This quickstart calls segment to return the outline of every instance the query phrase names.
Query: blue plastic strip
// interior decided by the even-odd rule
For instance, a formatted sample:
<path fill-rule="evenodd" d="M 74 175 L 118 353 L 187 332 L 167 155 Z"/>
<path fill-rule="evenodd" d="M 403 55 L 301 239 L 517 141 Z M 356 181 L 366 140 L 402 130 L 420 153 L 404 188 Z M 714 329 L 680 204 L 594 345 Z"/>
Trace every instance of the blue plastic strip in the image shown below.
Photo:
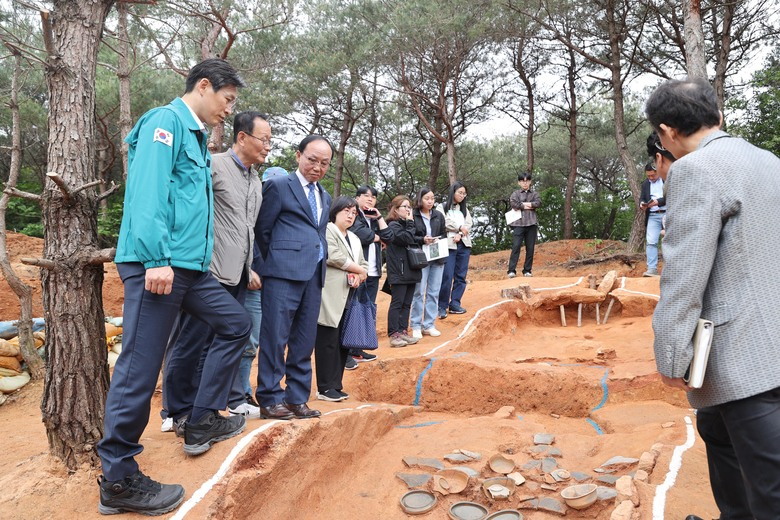
<path fill-rule="evenodd" d="M 586 418 L 586 421 L 595 429 L 598 434 L 599 435 L 603 435 L 603 432 L 596 422 L 589 418 Z"/>
<path fill-rule="evenodd" d="M 416 428 L 430 426 L 443 423 L 445 421 L 429 421 L 431 422 L 417 423 L 419 424 L 409 425 L 399 425 L 395 427 L 397 428 L 407 429 L 410 428 Z"/>
<path fill-rule="evenodd" d="M 436 358 L 432 358 L 427 366 L 421 373 L 418 379 L 416 387 L 415 397 L 413 405 L 415 406 L 419 405 L 422 387 L 422 383 L 425 376 L 432 366 Z"/>

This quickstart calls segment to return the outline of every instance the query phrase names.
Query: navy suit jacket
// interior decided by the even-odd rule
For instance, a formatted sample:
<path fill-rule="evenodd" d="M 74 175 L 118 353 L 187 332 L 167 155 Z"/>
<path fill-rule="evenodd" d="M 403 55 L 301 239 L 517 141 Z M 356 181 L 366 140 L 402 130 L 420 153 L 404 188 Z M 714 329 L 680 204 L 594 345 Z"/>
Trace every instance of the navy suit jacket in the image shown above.
<path fill-rule="evenodd" d="M 296 174 L 292 173 L 288 176 L 270 178 L 263 184 L 263 200 L 255 227 L 255 236 L 263 259 L 260 275 L 298 281 L 307 281 L 312 279 L 318 266 L 318 253 L 323 250 L 323 260 L 327 259 L 326 229 L 331 202 L 331 196 L 317 183 L 322 205 L 319 223 L 315 223 L 306 194 Z M 321 282 L 324 286 L 325 261 L 320 266 Z"/>

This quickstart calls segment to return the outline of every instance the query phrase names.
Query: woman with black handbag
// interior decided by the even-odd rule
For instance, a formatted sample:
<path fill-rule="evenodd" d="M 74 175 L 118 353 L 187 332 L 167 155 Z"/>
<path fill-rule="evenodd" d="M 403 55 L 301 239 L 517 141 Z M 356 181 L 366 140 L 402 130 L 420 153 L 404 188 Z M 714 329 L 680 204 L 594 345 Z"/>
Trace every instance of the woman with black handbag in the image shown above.
<path fill-rule="evenodd" d="M 391 347 L 402 347 L 417 343 L 419 339 L 411 337 L 407 332 L 411 305 L 416 284 L 421 280 L 421 268 L 412 268 L 412 261 L 419 248 L 418 241 L 415 235 L 415 227 L 410 199 L 400 194 L 391 201 L 387 218 L 388 226 L 393 232 L 394 238 L 386 247 L 387 281 L 391 289 L 391 302 L 388 312 L 388 332 Z M 418 249 L 412 252 L 409 247 Z"/>
<path fill-rule="evenodd" d="M 346 359 L 350 350 L 341 347 L 341 334 L 344 324 L 345 311 L 356 288 L 367 279 L 368 265 L 363 256 L 362 244 L 357 236 L 347 230 L 353 224 L 357 213 L 357 202 L 350 197 L 340 196 L 332 203 L 326 233 L 328 248 L 327 267 L 320 308 L 315 345 L 315 355 L 317 386 L 317 399 L 328 401 L 340 401 L 350 397 L 343 390 L 342 380 Z"/>

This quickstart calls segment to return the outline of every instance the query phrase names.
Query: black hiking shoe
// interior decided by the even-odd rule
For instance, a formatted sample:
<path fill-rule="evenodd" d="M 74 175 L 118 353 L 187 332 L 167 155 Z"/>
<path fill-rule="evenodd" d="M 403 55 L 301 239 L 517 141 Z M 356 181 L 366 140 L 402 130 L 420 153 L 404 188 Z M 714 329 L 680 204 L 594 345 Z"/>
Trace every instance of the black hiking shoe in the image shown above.
<path fill-rule="evenodd" d="M 131 512 L 152 516 L 161 515 L 169 512 L 176 508 L 183 500 L 185 493 L 183 487 L 177 484 L 161 484 L 144 475 L 140 470 L 135 473 L 118 481 L 106 481 L 102 475 L 98 481 L 100 489 L 100 496 L 98 510 L 102 515 L 110 515 Z"/>
<path fill-rule="evenodd" d="M 241 433 L 245 429 L 246 421 L 243 415 L 222 416 L 218 411 L 213 411 L 213 413 L 205 415 L 198 423 L 187 422 L 185 430 L 185 440 L 183 448 L 186 454 L 191 456 L 199 455 L 208 451 L 213 443 L 231 438 Z"/>

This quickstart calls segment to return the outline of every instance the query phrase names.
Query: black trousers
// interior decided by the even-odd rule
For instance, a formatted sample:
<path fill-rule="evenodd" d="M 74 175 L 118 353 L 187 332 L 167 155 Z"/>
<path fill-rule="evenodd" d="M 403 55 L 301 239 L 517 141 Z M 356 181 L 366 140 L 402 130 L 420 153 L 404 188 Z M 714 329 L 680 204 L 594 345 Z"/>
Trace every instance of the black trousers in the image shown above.
<path fill-rule="evenodd" d="M 343 316 L 338 328 L 330 327 L 318 324 L 314 351 L 317 386 L 318 392 L 322 393 L 329 389 L 344 390 L 342 381 L 345 365 L 349 350 L 340 347 L 340 334 L 343 323 Z"/>
<path fill-rule="evenodd" d="M 388 313 L 388 336 L 396 332 L 403 332 L 408 328 L 409 322 L 411 304 L 413 300 L 415 286 L 414 282 L 409 284 L 393 284 L 391 290 L 391 301 Z"/>
<path fill-rule="evenodd" d="M 780 518 L 780 387 L 748 398 L 698 410 L 697 415 L 697 428 L 706 445 L 711 486 L 716 503 L 720 507 L 720 520 L 775 520 Z"/>
<path fill-rule="evenodd" d="M 538 225 L 522 226 L 513 227 L 513 244 L 508 266 L 508 272 L 516 272 L 516 268 L 519 258 L 521 247 L 525 243 L 526 253 L 523 268 L 523 273 L 531 272 L 532 270 L 535 245 L 537 238 Z"/>

